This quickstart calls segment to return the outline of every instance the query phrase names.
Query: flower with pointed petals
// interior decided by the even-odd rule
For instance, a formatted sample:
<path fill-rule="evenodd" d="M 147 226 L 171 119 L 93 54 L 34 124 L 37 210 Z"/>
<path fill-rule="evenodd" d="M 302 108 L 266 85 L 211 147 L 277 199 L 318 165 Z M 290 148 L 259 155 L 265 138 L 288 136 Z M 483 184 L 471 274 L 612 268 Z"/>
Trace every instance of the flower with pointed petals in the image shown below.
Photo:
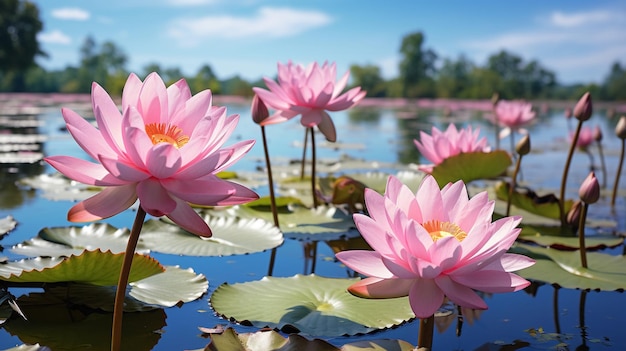
<path fill-rule="evenodd" d="M 471 126 L 458 130 L 454 124 L 449 124 L 446 130 L 442 132 L 435 127 L 432 127 L 430 135 L 420 130 L 420 141 L 414 140 L 414 144 L 422 155 L 433 164 L 417 166 L 419 169 L 427 173 L 432 173 L 433 167 L 439 164 L 449 157 L 457 155 L 461 153 L 476 152 L 488 152 L 492 149 L 487 145 L 487 140 L 485 137 L 479 138 L 480 128 L 473 130 Z"/>
<path fill-rule="evenodd" d="M 349 73 L 348 71 L 336 82 L 336 63 L 329 64 L 325 62 L 321 67 L 315 62 L 306 67 L 295 65 L 290 61 L 285 65 L 278 63 L 278 78 L 277 82 L 267 78 L 263 78 L 270 91 L 256 87 L 252 89 L 261 98 L 266 105 L 276 111 L 273 115 L 261 122 L 261 126 L 283 122 L 301 114 L 301 124 L 306 127 L 312 127 L 317 126 L 327 139 L 332 142 L 336 141 L 336 132 L 334 124 L 327 111 L 338 111 L 348 109 L 362 100 L 365 96 L 366 92 L 359 87 L 352 88 L 343 94 L 341 94 L 348 81 Z"/>
<path fill-rule="evenodd" d="M 517 131 L 522 134 L 527 134 L 527 131 L 521 127 L 531 123 L 534 119 L 536 115 L 534 111 L 532 111 L 532 104 L 527 102 L 521 101 L 500 100 L 496 105 L 495 110 L 495 115 L 490 118 L 497 118 L 497 125 L 505 127 L 500 132 L 499 136 L 501 139 L 507 136 L 513 131 Z"/>
<path fill-rule="evenodd" d="M 593 170 L 582 183 L 579 189 L 579 195 L 581 200 L 588 204 L 596 203 L 599 199 L 600 195 L 600 186 Z"/>
<path fill-rule="evenodd" d="M 443 303 L 445 297 L 460 306 L 476 309 L 486 309 L 487 305 L 475 291 L 497 293 L 518 291 L 529 285 L 528 281 L 511 272 L 531 266 L 535 261 L 523 255 L 506 253 L 519 235 L 521 217 L 505 217 L 492 222 L 494 202 L 489 200 L 486 191 L 469 198 L 465 184 L 461 181 L 450 183 L 440 190 L 433 176 L 426 176 L 415 195 L 395 177 L 389 176 L 385 194 L 381 195 L 370 189 L 366 189 L 365 199 L 369 215 L 355 214 L 354 221 L 361 234 L 374 250 L 350 250 L 337 253 L 336 257 L 350 268 L 368 277 L 348 287 L 349 291 L 358 296 L 370 298 L 389 298 L 409 296 L 410 305 L 417 318 L 431 317 Z"/>
<path fill-rule="evenodd" d="M 121 112 L 106 91 L 95 82 L 92 86 L 92 102 L 97 128 L 72 110 L 64 108 L 62 112 L 68 130 L 82 149 L 97 162 L 93 162 L 69 156 L 52 156 L 44 159 L 65 176 L 85 184 L 106 187 L 100 193 L 75 205 L 68 213 L 68 220 L 75 222 L 86 222 L 110 217 L 124 211 L 139 199 L 141 208 L 153 216 L 166 216 L 186 230 L 197 235 L 210 236 L 211 232 L 207 224 L 193 209 L 190 204 L 210 206 L 241 204 L 258 198 L 257 194 L 241 185 L 220 179 L 216 174 L 233 164 L 249 151 L 254 144 L 253 140 L 243 141 L 229 147 L 221 147 L 233 131 L 239 119 L 238 115 L 227 116 L 225 107 L 213 107 L 211 91 L 206 90 L 192 96 L 187 83 L 182 79 L 167 88 L 162 80 L 156 73 L 151 73 L 143 82 L 134 74 L 130 75 L 124 87 Z"/>

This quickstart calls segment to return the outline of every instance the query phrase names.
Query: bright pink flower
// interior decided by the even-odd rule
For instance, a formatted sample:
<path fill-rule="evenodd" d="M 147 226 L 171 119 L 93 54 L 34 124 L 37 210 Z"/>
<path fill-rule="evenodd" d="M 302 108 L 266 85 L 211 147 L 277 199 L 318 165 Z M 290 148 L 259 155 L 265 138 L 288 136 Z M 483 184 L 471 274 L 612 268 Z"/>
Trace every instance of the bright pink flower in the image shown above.
<path fill-rule="evenodd" d="M 527 134 L 527 131 L 522 128 L 522 127 L 531 123 L 534 119 L 536 115 L 532 110 L 532 104 L 522 101 L 515 101 L 501 100 L 496 104 L 495 111 L 495 117 L 491 118 L 497 118 L 497 125 L 504 127 L 500 133 L 500 138 L 503 138 L 507 136 L 513 131 L 517 131 L 523 134 Z"/>
<path fill-rule="evenodd" d="M 582 126 L 576 144 L 577 147 L 581 149 L 586 150 L 594 141 L 594 132 L 591 128 L 587 126 Z M 574 135 L 573 131 L 571 134 L 570 132 L 570 141 L 573 139 Z"/>
<path fill-rule="evenodd" d="M 349 73 L 348 71 L 336 82 L 336 63 L 329 64 L 325 62 L 321 67 L 315 62 L 306 67 L 295 65 L 290 61 L 285 65 L 278 63 L 278 82 L 265 78 L 263 79 L 270 91 L 256 87 L 252 89 L 259 96 L 268 107 L 276 110 L 275 114 L 261 122 L 261 125 L 266 125 L 283 122 L 301 114 L 301 124 L 306 127 L 312 127 L 317 126 L 329 141 L 336 142 L 336 130 L 332 120 L 326 111 L 338 111 L 347 109 L 355 105 L 365 97 L 366 92 L 357 87 L 351 89 L 345 93 L 341 94 L 348 81 Z"/>
<path fill-rule="evenodd" d="M 208 89 L 192 96 L 186 81 L 180 80 L 167 88 L 157 73 L 152 73 L 143 82 L 134 74 L 130 75 L 124 88 L 122 99 L 122 113 L 104 89 L 95 82 L 92 86 L 92 102 L 97 128 L 72 110 L 61 109 L 67 128 L 79 145 L 96 163 L 69 156 L 52 156 L 44 159 L 67 177 L 85 184 L 107 187 L 98 194 L 75 205 L 68 213 L 68 220 L 75 222 L 92 221 L 110 217 L 127 209 L 139 199 L 141 208 L 153 216 L 166 216 L 185 229 L 197 235 L 210 236 L 211 232 L 207 224 L 193 209 L 189 203 L 208 206 L 241 204 L 255 199 L 259 196 L 249 189 L 237 184 L 217 178 L 216 174 L 240 159 L 255 143 L 251 140 L 240 142 L 230 147 L 221 148 L 234 129 L 239 119 L 238 115 L 226 116 L 226 108 L 212 106 L 212 95 Z"/>
<path fill-rule="evenodd" d="M 443 133 L 435 127 L 432 127 L 431 136 L 420 130 L 420 141 L 414 140 L 416 146 L 421 154 L 433 164 L 427 165 L 421 165 L 417 168 L 427 173 L 432 173 L 433 167 L 439 164 L 449 157 L 457 155 L 461 153 L 478 152 L 489 152 L 490 148 L 487 144 L 487 140 L 485 137 L 479 138 L 480 128 L 473 130 L 471 126 L 458 130 L 454 124 L 450 124 Z"/>
<path fill-rule="evenodd" d="M 522 255 L 506 253 L 519 235 L 521 217 L 507 217 L 491 222 L 495 203 L 489 200 L 486 192 L 480 193 L 470 199 L 463 181 L 450 183 L 441 190 L 433 176 L 426 176 L 415 195 L 395 177 L 389 176 L 384 196 L 366 188 L 365 199 L 369 215 L 355 214 L 354 220 L 362 236 L 375 251 L 351 250 L 337 253 L 336 257 L 350 268 L 368 277 L 350 286 L 349 291 L 358 296 L 373 298 L 390 298 L 408 296 L 412 310 L 419 319 L 432 316 L 442 304 L 445 297 L 460 306 L 477 309 L 486 309 L 487 305 L 474 290 L 490 293 L 497 293 L 518 291 L 529 285 L 528 281 L 510 272 L 526 268 L 534 264 L 534 260 Z"/>

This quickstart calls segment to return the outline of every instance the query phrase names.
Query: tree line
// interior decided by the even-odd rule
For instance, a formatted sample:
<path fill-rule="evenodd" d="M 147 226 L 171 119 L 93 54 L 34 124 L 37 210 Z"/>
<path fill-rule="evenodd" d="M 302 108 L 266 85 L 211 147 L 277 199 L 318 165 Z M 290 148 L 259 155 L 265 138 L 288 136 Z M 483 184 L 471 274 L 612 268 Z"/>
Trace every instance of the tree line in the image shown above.
<path fill-rule="evenodd" d="M 576 99 L 589 90 L 595 99 L 611 101 L 615 100 L 626 101 L 626 67 L 617 61 L 609 69 L 601 84 L 581 84 L 567 85 L 559 84 L 555 73 L 536 60 L 526 61 L 518 55 L 504 50 L 491 55 L 484 65 L 478 65 L 463 55 L 453 59 L 439 56 L 434 50 L 424 47 L 425 35 L 419 31 L 403 36 L 399 48 L 401 58 L 398 77 L 391 79 L 383 79 L 380 67 L 373 65 L 351 65 L 351 86 L 360 86 L 367 91 L 369 97 L 408 98 L 443 98 L 486 99 L 497 93 L 503 99 Z M 96 81 L 112 94 L 120 94 L 129 73 L 126 67 L 128 57 L 121 47 L 110 41 L 98 43 L 91 37 L 86 38 L 80 48 L 79 62 L 60 70 L 47 70 L 37 64 L 36 58 L 47 56 L 40 48 L 37 35 L 43 28 L 36 5 L 26 0 L 3 0 L 0 4 L 0 92 L 44 92 L 89 93 L 92 81 Z M 186 77 L 178 67 L 163 67 L 156 62 L 145 66 L 139 76 L 157 71 L 168 84 L 184 76 L 194 92 L 209 88 L 216 94 L 250 96 L 253 86 L 264 86 L 263 80 L 251 82 L 237 76 L 224 79 L 219 78 L 208 63 L 202 65 L 194 75 Z"/>

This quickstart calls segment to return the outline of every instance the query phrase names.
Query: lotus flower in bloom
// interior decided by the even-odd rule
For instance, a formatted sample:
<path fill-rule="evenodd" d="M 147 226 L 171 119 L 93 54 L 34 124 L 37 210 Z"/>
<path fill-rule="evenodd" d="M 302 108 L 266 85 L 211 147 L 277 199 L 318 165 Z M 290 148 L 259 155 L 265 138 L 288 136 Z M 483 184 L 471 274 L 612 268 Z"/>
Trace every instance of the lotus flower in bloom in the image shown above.
<path fill-rule="evenodd" d="M 536 115 L 532 110 L 532 104 L 524 101 L 515 101 L 501 100 L 496 104 L 495 111 L 495 116 L 491 118 L 497 118 L 497 124 L 504 127 L 500 133 L 500 138 L 503 138 L 507 136 L 513 131 L 517 131 L 523 134 L 527 134 L 527 131 L 521 127 L 531 123 Z"/>
<path fill-rule="evenodd" d="M 306 127 L 312 127 L 317 126 L 327 139 L 332 142 L 336 141 L 336 130 L 334 124 L 327 111 L 338 111 L 347 109 L 355 105 L 365 97 L 366 92 L 357 87 L 351 89 L 343 94 L 341 94 L 348 81 L 349 73 L 348 71 L 336 82 L 336 63 L 329 64 L 325 62 L 321 67 L 315 62 L 306 67 L 289 62 L 285 65 L 278 63 L 278 82 L 265 78 L 263 79 L 270 91 L 256 87 L 252 89 L 259 96 L 268 107 L 277 110 L 273 115 L 261 122 L 261 126 L 283 122 L 301 114 L 301 124 Z"/>
<path fill-rule="evenodd" d="M 457 155 L 461 153 L 478 152 L 489 152 L 490 148 L 487 144 L 487 140 L 485 137 L 479 138 L 480 128 L 473 130 L 471 126 L 458 130 L 454 124 L 450 124 L 445 131 L 441 131 L 435 127 L 432 127 L 430 135 L 420 130 L 420 141 L 414 140 L 416 146 L 421 154 L 433 164 L 427 165 L 421 165 L 417 168 L 427 173 L 432 173 L 433 167 L 439 164 L 449 157 Z"/>
<path fill-rule="evenodd" d="M 52 156 L 44 159 L 67 177 L 85 184 L 106 187 L 100 193 L 75 205 L 68 213 L 68 220 L 75 222 L 92 221 L 110 217 L 127 209 L 139 199 L 140 205 L 149 215 L 168 217 L 183 228 L 197 235 L 210 236 L 211 232 L 207 225 L 188 203 L 208 206 L 229 205 L 244 203 L 259 198 L 256 193 L 240 185 L 217 178 L 216 173 L 230 166 L 244 155 L 255 143 L 251 140 L 240 142 L 230 147 L 221 148 L 234 129 L 239 119 L 238 115 L 227 116 L 225 107 L 212 107 L 212 95 L 208 89 L 192 96 L 186 81 L 181 80 L 168 87 L 156 73 L 151 73 L 143 82 L 134 74 L 130 75 L 125 85 L 122 98 L 122 113 L 104 89 L 95 82 L 92 86 L 92 102 L 97 128 L 75 112 L 65 108 L 61 110 L 68 130 L 80 146 L 96 163 L 69 156 Z"/>
<path fill-rule="evenodd" d="M 349 291 L 358 296 L 372 298 L 390 298 L 408 296 L 412 310 L 418 318 L 427 318 L 433 315 L 442 304 L 445 297 L 460 306 L 477 309 L 486 309 L 487 305 L 474 290 L 490 293 L 514 292 L 529 286 L 528 281 L 511 272 L 531 266 L 535 262 L 526 256 L 507 253 L 519 234 L 520 217 L 506 217 L 493 222 L 494 201 L 489 201 L 486 191 L 469 198 L 465 184 L 461 181 L 450 183 L 441 190 L 433 177 L 427 175 L 415 195 L 395 177 L 389 176 L 385 193 L 381 195 L 370 189 L 366 189 L 365 199 L 369 215 L 355 214 L 354 220 L 362 236 L 374 250 L 350 250 L 337 253 L 336 257 L 350 268 L 368 277 L 350 286 Z"/>

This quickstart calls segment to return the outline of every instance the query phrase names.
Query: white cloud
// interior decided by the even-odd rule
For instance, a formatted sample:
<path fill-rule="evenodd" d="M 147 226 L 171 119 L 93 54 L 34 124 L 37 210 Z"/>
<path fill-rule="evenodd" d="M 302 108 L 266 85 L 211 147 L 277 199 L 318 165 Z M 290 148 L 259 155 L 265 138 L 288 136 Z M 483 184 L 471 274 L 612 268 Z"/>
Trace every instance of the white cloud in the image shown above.
<path fill-rule="evenodd" d="M 90 19 L 90 14 L 89 12 L 79 8 L 60 8 L 52 11 L 52 16 L 59 19 L 67 20 L 71 20 L 84 21 Z"/>
<path fill-rule="evenodd" d="M 332 18 L 323 12 L 315 11 L 309 11 L 286 8 L 263 7 L 252 17 L 239 17 L 226 15 L 216 16 L 208 16 L 197 18 L 181 18 L 173 21 L 168 28 L 168 35 L 182 41 L 188 45 L 196 44 L 203 39 L 211 37 L 228 38 L 263 37 L 283 37 L 294 36 L 313 28 L 323 26 L 331 22 Z"/>
<path fill-rule="evenodd" d="M 62 32 L 58 30 L 53 30 L 55 31 L 42 33 L 38 35 L 38 40 L 45 43 L 58 44 L 67 45 L 71 43 L 71 38 Z"/>
<path fill-rule="evenodd" d="M 596 11 L 575 13 L 565 13 L 558 11 L 552 13 L 549 19 L 551 24 L 558 27 L 575 27 L 591 23 L 598 22 L 603 22 L 608 21 L 616 17 L 614 12 L 600 10 Z"/>
<path fill-rule="evenodd" d="M 215 4 L 219 2 L 219 0 L 166 0 L 167 4 L 169 5 L 182 7 L 185 6 L 191 6 L 210 5 Z"/>

